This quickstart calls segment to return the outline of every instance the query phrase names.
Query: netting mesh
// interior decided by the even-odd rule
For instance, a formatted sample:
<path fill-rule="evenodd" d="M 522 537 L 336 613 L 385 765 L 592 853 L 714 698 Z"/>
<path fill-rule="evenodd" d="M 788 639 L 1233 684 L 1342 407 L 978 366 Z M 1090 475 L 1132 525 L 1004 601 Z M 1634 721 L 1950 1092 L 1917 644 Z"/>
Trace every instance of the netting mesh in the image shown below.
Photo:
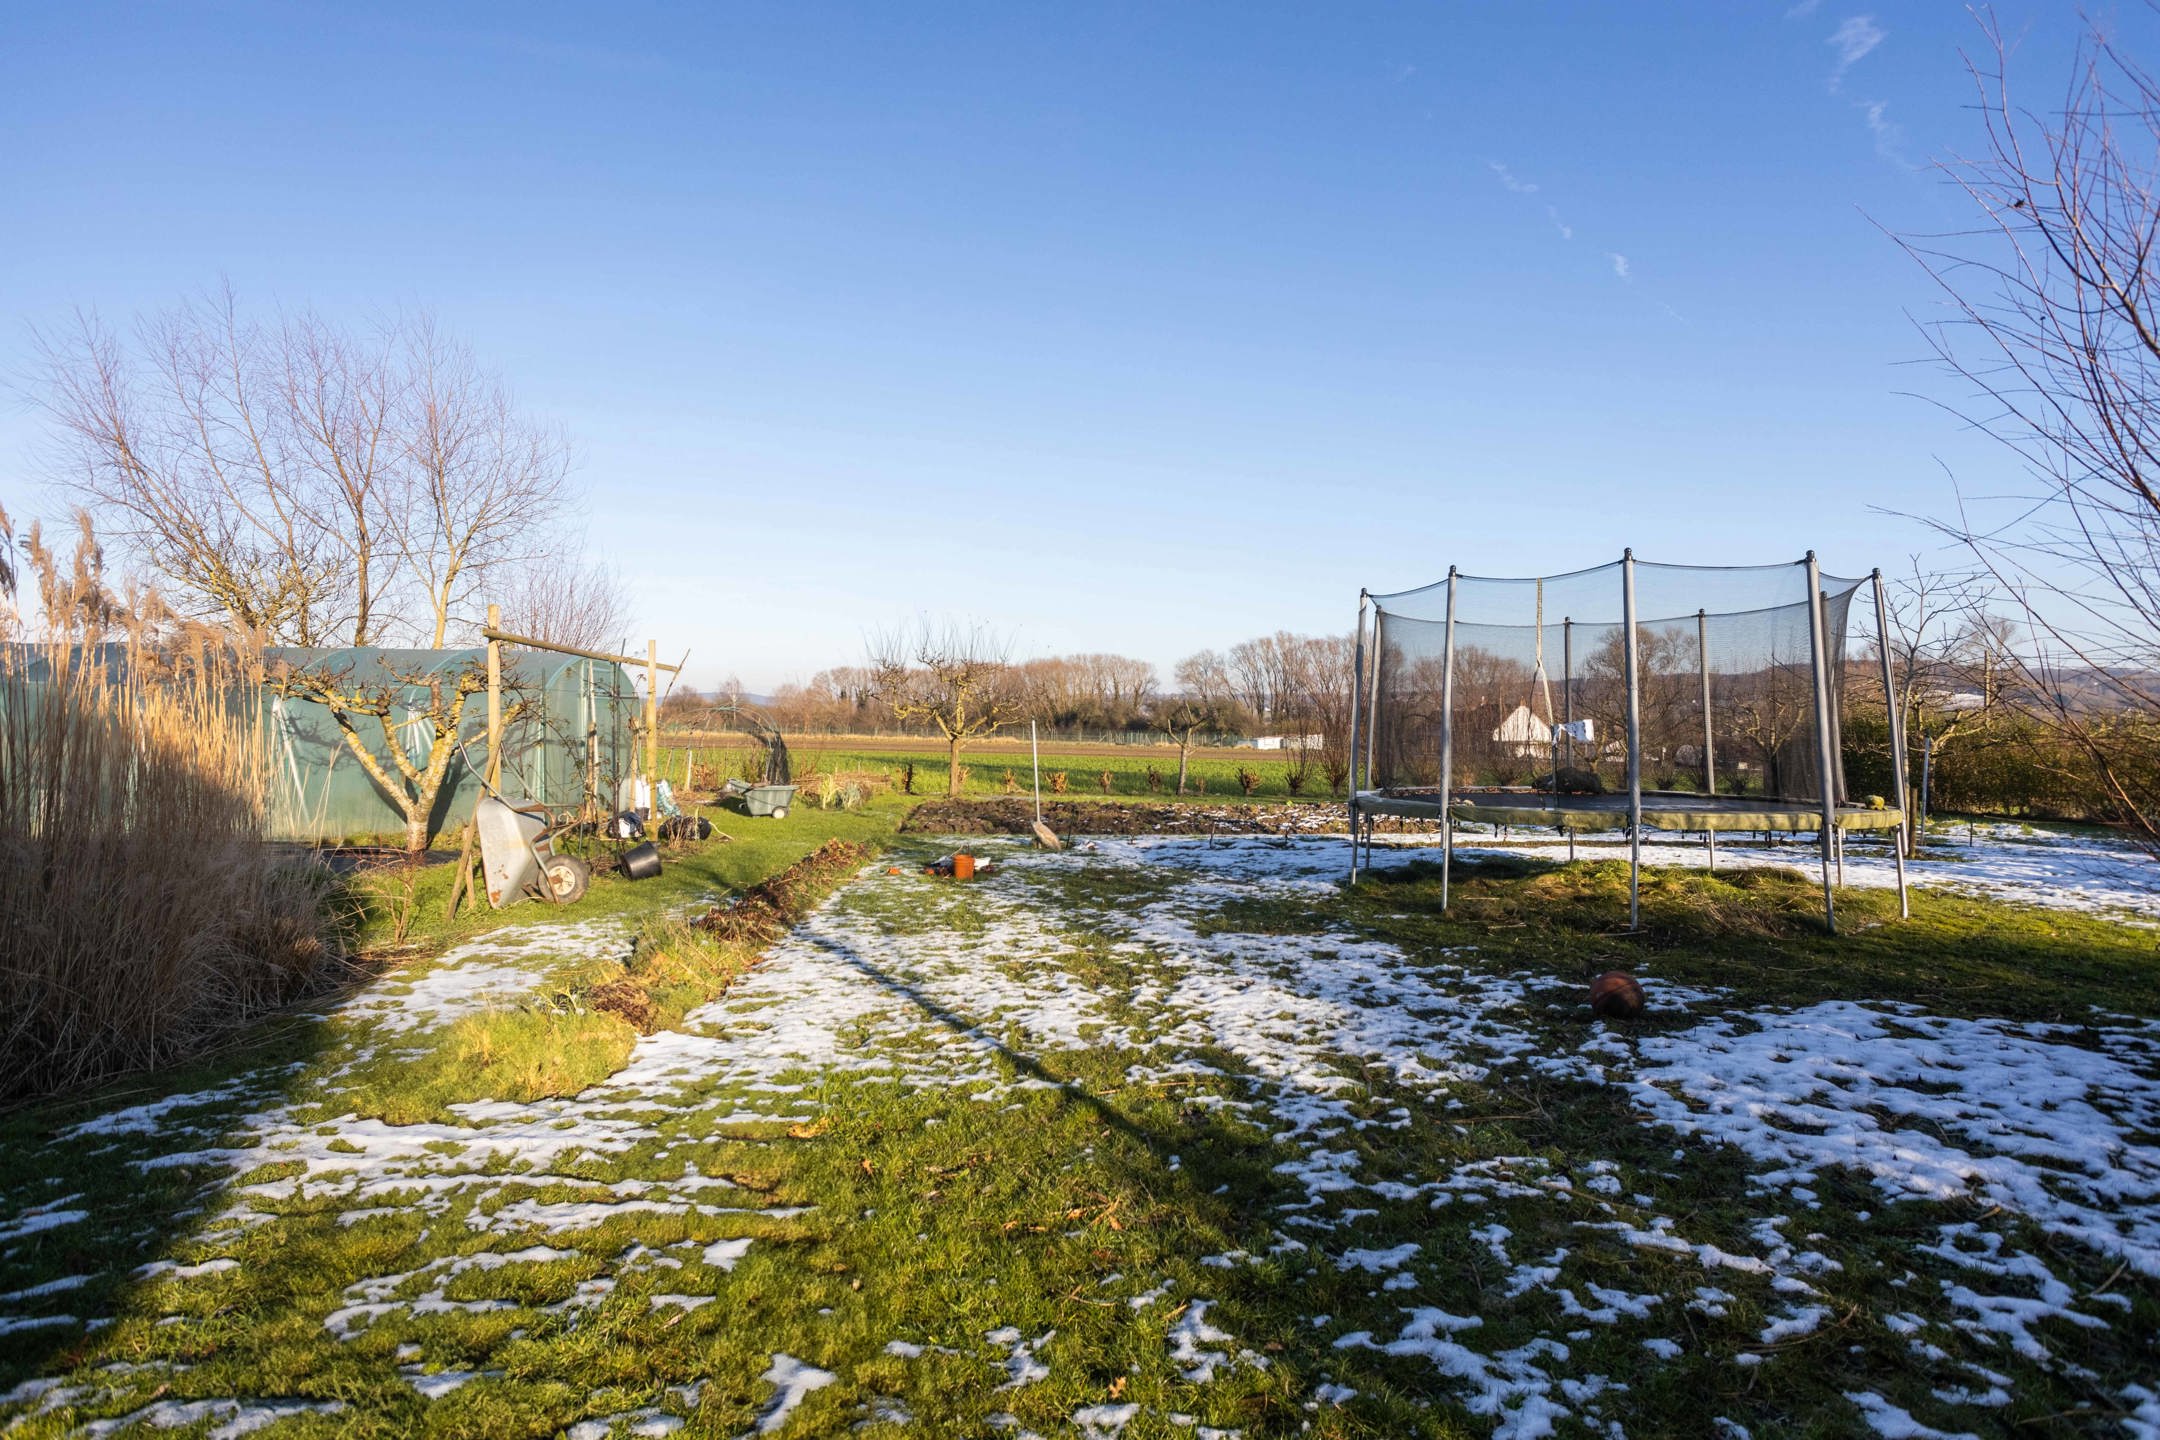
<path fill-rule="evenodd" d="M 1824 792 L 1815 721 L 1808 564 L 1722 568 L 1635 563 L 1641 778 L 1646 789 L 1819 802 Z M 1617 563 L 1537 580 L 1456 576 L 1452 724 L 1452 788 L 1527 786 L 1571 792 L 1625 790 L 1627 757 L 1624 565 Z M 1444 583 L 1375 598 L 1376 618 L 1365 678 L 1371 769 L 1367 788 L 1403 792 L 1441 787 L 1448 586 Z M 1849 606 L 1863 580 L 1821 577 L 1833 757 L 1841 753 L 1836 730 Z M 1831 795 L 1838 804 L 1848 800 L 1841 766 L 1833 766 Z"/>

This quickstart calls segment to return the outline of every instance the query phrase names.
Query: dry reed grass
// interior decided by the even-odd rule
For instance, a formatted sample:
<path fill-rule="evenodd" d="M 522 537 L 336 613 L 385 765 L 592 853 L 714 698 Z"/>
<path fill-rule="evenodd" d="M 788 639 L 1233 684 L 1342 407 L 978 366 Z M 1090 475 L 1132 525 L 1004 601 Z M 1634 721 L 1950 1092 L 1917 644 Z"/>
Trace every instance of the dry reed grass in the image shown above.
<path fill-rule="evenodd" d="M 313 863 L 276 863 L 263 835 L 268 756 L 263 713 L 243 659 L 200 640 L 179 654 L 148 643 L 141 627 L 122 644 L 84 644 L 114 618 L 108 607 L 89 624 L 80 556 L 71 581 L 48 551 L 33 545 L 49 639 L 0 646 L 0 1053 L 8 1059 L 0 1100 L 75 1088 L 118 1073 L 170 1062 L 308 987 L 337 955 L 329 912 L 333 881 Z"/>

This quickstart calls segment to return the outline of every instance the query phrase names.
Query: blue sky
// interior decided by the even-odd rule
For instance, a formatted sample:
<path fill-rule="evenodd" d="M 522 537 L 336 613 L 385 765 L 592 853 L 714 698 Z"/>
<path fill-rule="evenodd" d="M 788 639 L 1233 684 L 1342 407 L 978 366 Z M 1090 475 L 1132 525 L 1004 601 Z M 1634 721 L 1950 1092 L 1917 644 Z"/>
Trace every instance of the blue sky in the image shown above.
<path fill-rule="evenodd" d="M 1347 629 L 1358 588 L 1407 589 L 1458 565 L 1489 575 L 1568 570 L 1617 556 L 1748 564 L 1817 549 L 1834 573 L 1901 566 L 1927 532 L 1884 511 L 1943 511 L 1950 482 L 2000 489 L 2006 458 L 1910 391 L 1952 399 L 1908 318 L 1933 306 L 1929 283 L 1881 231 L 1946 230 L 1967 220 L 1927 162 L 1975 141 L 1960 53 L 1981 37 L 1960 5 L 1717 4 L 1121 5 L 12 4 L 0 11 L 0 372 L 27 366 L 26 328 L 90 306 L 115 320 L 229 279 L 246 299 L 362 315 L 428 306 L 576 438 L 593 545 L 630 573 L 641 621 L 705 683 L 731 671 L 755 689 L 860 657 L 865 633 L 924 612 L 990 621 L 1024 654 L 1107 648 L 1160 661 L 1267 630 Z M 2000 6 L 2029 94 L 2058 92 L 2077 16 L 2056 0 Z M 0 505 L 54 512 L 36 488 L 36 418 L 0 397 Z"/>

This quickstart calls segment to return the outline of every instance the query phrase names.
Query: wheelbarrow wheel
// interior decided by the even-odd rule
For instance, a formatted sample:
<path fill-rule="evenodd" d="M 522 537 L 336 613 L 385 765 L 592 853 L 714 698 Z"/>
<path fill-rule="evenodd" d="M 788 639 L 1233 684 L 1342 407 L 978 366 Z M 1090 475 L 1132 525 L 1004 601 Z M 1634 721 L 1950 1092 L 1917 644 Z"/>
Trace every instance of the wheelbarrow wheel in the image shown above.
<path fill-rule="evenodd" d="M 554 898 L 558 903 L 569 904 L 581 899 L 587 891 L 591 876 L 591 869 L 583 860 L 567 855 L 552 855 L 546 861 L 544 873 Z"/>
<path fill-rule="evenodd" d="M 785 805 L 774 808 L 770 813 L 770 817 L 777 820 L 786 818 L 789 809 Z"/>

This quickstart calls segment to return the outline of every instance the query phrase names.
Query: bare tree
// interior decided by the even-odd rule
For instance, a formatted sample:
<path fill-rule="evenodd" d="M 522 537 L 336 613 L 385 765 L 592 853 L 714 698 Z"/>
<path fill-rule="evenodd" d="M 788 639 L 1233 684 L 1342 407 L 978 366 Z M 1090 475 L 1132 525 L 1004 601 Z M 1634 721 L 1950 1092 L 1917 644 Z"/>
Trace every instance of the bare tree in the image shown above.
<path fill-rule="evenodd" d="M 327 541 L 340 562 L 336 590 L 350 609 L 333 626 L 357 647 L 376 643 L 399 577 L 389 545 L 388 505 L 393 501 L 399 463 L 397 425 L 401 385 L 386 336 L 360 339 L 338 330 L 310 311 L 284 319 L 268 361 L 276 368 L 270 378 L 289 450 L 287 483 L 303 519 Z"/>
<path fill-rule="evenodd" d="M 314 518 L 295 438 L 281 421 L 277 373 L 265 355 L 270 344 L 259 327 L 243 321 L 229 292 L 145 320 L 138 325 L 133 352 L 93 316 L 81 315 L 71 335 L 36 335 L 45 373 L 37 396 L 58 430 L 62 475 L 116 537 L 139 554 L 187 608 L 277 641 L 311 646 L 330 639 L 326 603 L 339 584 L 339 555 Z"/>
<path fill-rule="evenodd" d="M 519 412 L 505 386 L 424 317 L 361 334 L 303 309 L 266 324 L 247 319 L 229 289 L 141 320 L 127 340 L 87 314 L 66 334 L 37 336 L 44 371 L 36 395 L 54 426 L 59 472 L 123 551 L 157 579 L 180 610 L 277 644 L 375 646 L 401 632 L 439 647 L 503 568 L 562 550 L 568 452 L 559 435 Z"/>
<path fill-rule="evenodd" d="M 875 638 L 868 651 L 876 692 L 898 719 L 928 721 L 946 741 L 948 749 L 948 796 L 958 797 L 963 791 L 962 749 L 969 741 L 995 732 L 1018 716 L 1024 705 L 1013 683 L 1007 643 L 982 626 L 964 627 L 951 621 L 937 626 L 924 620 L 911 629 Z"/>
<path fill-rule="evenodd" d="M 1151 727 L 1179 746 L 1177 795 L 1186 793 L 1190 753 L 1199 735 L 1225 729 L 1231 704 L 1230 694 L 1233 683 L 1222 657 L 1210 649 L 1185 658 L 1175 668 L 1176 691 L 1154 696 L 1146 711 Z"/>
<path fill-rule="evenodd" d="M 570 450 L 558 432 L 523 416 L 500 377 L 481 369 L 469 348 L 445 336 L 425 317 L 413 326 L 405 356 L 409 372 L 403 428 L 406 493 L 392 512 L 402 556 L 421 597 L 421 616 L 435 649 L 444 646 L 452 621 L 499 571 L 547 555 L 567 493 Z"/>
<path fill-rule="evenodd" d="M 2083 42 L 2061 99 L 2042 111 L 2012 100 L 2006 41 L 1993 19 L 1985 19 L 1985 57 L 1969 63 L 1984 124 L 1983 151 L 1940 167 L 1978 211 L 1980 226 L 1959 236 L 1900 238 L 1946 296 L 1949 318 L 1923 327 L 1938 357 L 1975 392 L 1957 412 L 2018 456 L 2031 483 L 2002 507 L 1961 494 L 1956 516 L 1941 523 L 2015 607 L 2029 639 L 2005 657 L 2016 674 L 2019 706 L 2085 756 L 2110 805 L 2152 845 L 2160 845 L 2160 794 L 2150 762 L 2160 724 L 2160 359 L 2160 276 L 2152 262 L 2160 243 L 2160 83 L 2094 27 Z"/>
<path fill-rule="evenodd" d="M 538 640 L 587 649 L 600 649 L 619 644 L 628 624 L 631 605 L 620 577 L 610 565 L 587 558 L 580 541 L 567 540 L 551 555 L 500 568 L 488 592 L 500 600 L 506 630 Z"/>
<path fill-rule="evenodd" d="M 468 661 L 449 673 L 431 669 L 391 669 L 380 675 L 358 675 L 352 665 L 277 663 L 268 667 L 268 684 L 281 695 L 319 704 L 329 713 L 349 752 L 405 819 L 405 845 L 408 853 L 422 853 L 431 845 L 437 802 L 458 749 L 469 701 L 487 690 L 487 673 L 481 662 Z M 503 713 L 506 727 L 524 713 L 525 699 L 513 694 Z"/>

